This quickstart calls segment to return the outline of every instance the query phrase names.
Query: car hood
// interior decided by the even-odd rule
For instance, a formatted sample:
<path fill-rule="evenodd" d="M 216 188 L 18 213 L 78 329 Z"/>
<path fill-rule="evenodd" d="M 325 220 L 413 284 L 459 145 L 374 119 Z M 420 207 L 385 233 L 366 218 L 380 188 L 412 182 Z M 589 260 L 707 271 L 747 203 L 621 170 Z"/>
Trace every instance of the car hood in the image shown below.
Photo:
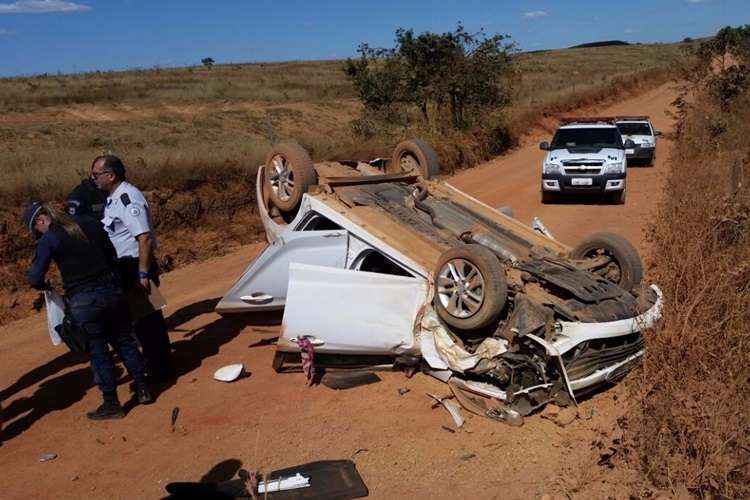
<path fill-rule="evenodd" d="M 578 147 L 580 148 L 562 149 L 556 149 L 549 152 L 547 156 L 547 161 L 551 162 L 560 163 L 577 160 L 605 162 L 621 161 L 623 156 L 623 150 L 612 148 L 594 148 Z"/>
<path fill-rule="evenodd" d="M 633 142 L 637 144 L 641 144 L 645 142 L 650 143 L 652 142 L 652 136 L 646 135 L 623 135 L 622 138 L 623 142 L 629 139 L 633 141 Z"/>

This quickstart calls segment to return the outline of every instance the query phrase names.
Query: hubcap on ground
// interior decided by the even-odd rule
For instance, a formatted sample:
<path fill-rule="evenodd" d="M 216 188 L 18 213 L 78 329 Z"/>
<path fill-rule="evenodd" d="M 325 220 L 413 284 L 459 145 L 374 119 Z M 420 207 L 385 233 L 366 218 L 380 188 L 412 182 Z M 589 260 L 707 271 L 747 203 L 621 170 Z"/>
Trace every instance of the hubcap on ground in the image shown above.
<path fill-rule="evenodd" d="M 294 176 L 289 164 L 284 156 L 274 156 L 271 161 L 273 169 L 270 173 L 270 177 L 271 187 L 274 193 L 280 200 L 285 201 L 290 199 L 294 191 Z"/>
<path fill-rule="evenodd" d="M 459 318 L 466 318 L 476 313 L 482 305 L 484 297 L 484 280 L 476 266 L 464 259 L 457 258 L 446 262 L 440 270 L 437 280 L 437 294 L 442 306 L 453 316 Z"/>

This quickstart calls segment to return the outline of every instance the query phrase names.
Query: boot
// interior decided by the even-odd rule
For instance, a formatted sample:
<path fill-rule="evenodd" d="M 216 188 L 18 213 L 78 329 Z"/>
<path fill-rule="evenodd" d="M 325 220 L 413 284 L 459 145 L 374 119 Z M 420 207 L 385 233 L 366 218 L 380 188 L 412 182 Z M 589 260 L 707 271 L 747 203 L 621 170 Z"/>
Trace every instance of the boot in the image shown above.
<path fill-rule="evenodd" d="M 145 383 L 137 386 L 136 393 L 139 404 L 146 405 L 153 403 L 154 399 L 147 385 Z"/>
<path fill-rule="evenodd" d="M 125 416 L 123 408 L 120 404 L 116 393 L 105 393 L 103 403 L 96 410 L 87 413 L 87 417 L 91 420 L 100 420 L 121 419 Z"/>

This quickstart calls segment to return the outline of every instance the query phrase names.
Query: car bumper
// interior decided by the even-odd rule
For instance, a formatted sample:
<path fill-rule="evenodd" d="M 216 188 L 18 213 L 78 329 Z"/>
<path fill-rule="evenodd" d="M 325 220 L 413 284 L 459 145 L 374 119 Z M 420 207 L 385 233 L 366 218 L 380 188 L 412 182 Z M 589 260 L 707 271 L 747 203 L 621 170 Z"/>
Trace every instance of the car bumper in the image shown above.
<path fill-rule="evenodd" d="M 649 160 L 653 158 L 655 151 L 655 147 L 644 147 L 638 146 L 632 152 L 634 153 L 626 154 L 627 159 L 645 160 Z"/>
<path fill-rule="evenodd" d="M 541 186 L 542 191 L 562 193 L 600 193 L 621 191 L 625 189 L 626 181 L 626 173 L 619 173 L 617 174 L 603 174 L 590 176 L 582 175 L 552 174 L 543 174 Z M 591 185 L 577 185 L 578 181 L 584 179 L 591 179 Z"/>

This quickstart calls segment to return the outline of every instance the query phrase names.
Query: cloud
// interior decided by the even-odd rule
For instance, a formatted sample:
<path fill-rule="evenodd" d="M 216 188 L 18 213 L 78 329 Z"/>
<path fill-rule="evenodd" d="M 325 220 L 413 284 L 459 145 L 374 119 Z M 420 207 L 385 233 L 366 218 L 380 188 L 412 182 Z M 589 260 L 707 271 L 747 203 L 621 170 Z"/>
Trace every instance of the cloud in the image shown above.
<path fill-rule="evenodd" d="M 3 28 L 0 28 L 0 37 L 3 37 L 15 35 L 15 33 L 14 31 Z"/>
<path fill-rule="evenodd" d="M 547 11 L 538 10 L 536 11 L 528 11 L 523 13 L 523 17 L 527 19 L 535 19 L 547 16 Z"/>
<path fill-rule="evenodd" d="M 709 0 L 684 0 L 689 4 L 695 4 L 708 3 Z"/>
<path fill-rule="evenodd" d="M 72 2 L 59 0 L 19 0 L 12 3 L 0 3 L 0 14 L 44 13 L 63 12 L 82 12 L 92 10 L 89 6 Z"/>
<path fill-rule="evenodd" d="M 633 34 L 639 32 L 635 29 L 631 28 L 626 28 L 624 31 L 625 34 Z"/>

